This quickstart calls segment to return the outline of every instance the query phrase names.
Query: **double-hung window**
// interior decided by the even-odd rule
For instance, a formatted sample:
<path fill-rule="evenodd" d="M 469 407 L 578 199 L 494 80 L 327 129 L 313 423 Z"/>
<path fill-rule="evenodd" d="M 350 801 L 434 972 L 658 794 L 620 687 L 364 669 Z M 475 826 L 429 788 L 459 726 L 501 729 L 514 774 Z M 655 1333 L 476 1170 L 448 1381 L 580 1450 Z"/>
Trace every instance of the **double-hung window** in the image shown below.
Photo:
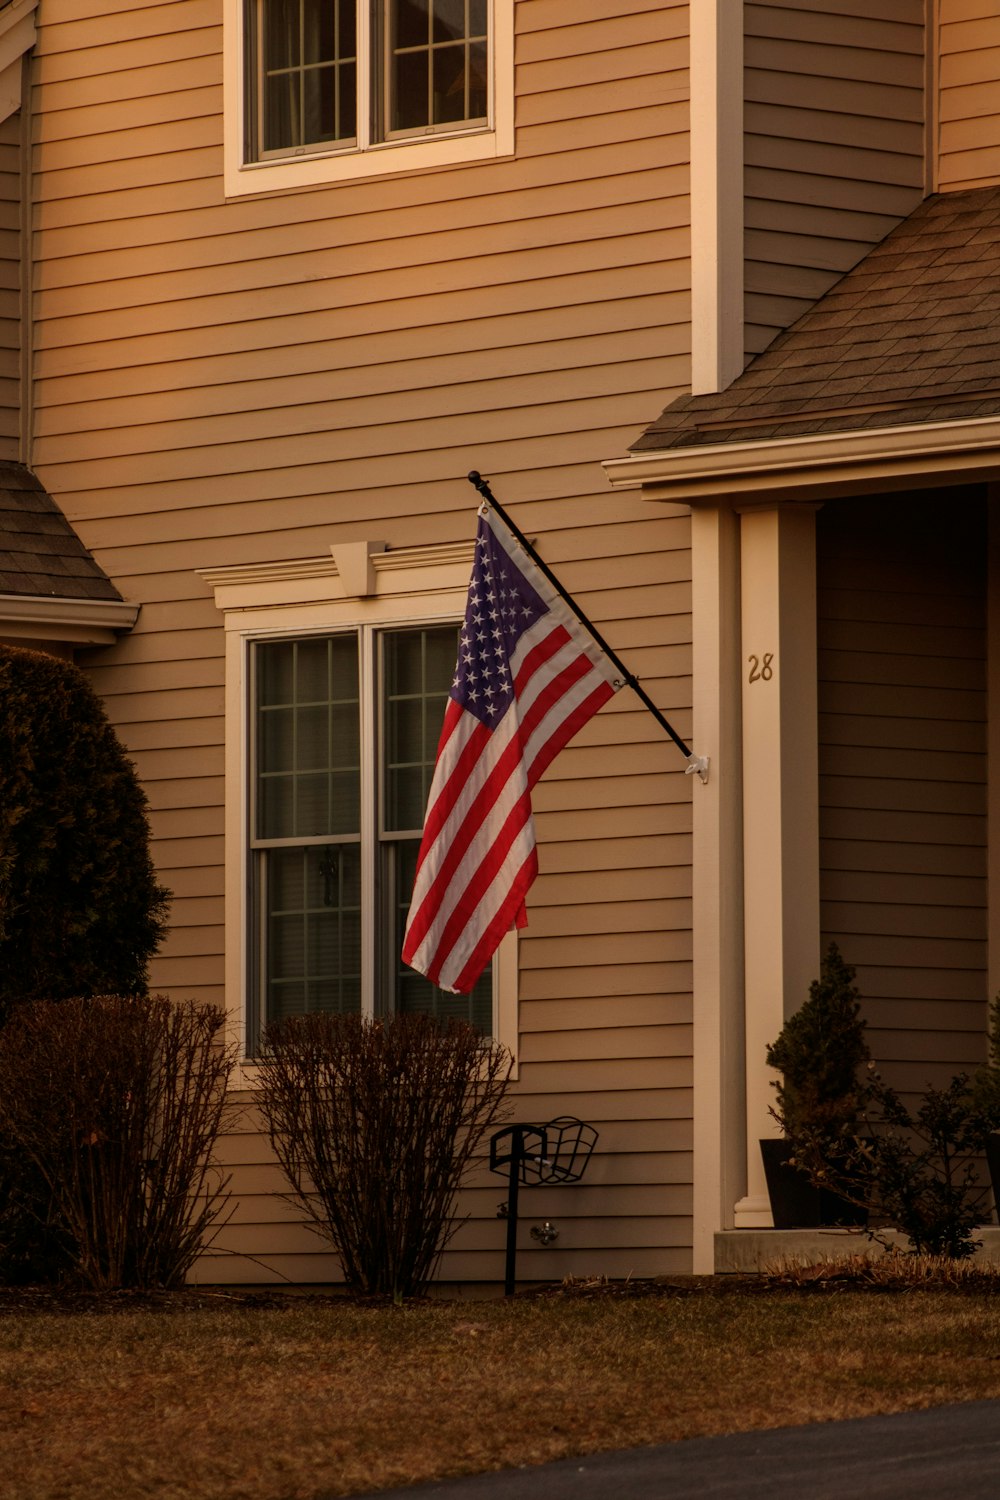
<path fill-rule="evenodd" d="M 251 646 L 253 795 L 250 810 L 251 892 L 254 928 L 251 1026 L 311 1011 L 391 1013 L 419 1011 L 467 1019 L 486 1035 L 492 1032 L 493 998 L 492 971 L 488 969 L 469 997 L 446 993 L 401 963 L 399 956 L 439 734 L 457 653 L 458 627 L 449 623 L 256 640 Z"/>
<path fill-rule="evenodd" d="M 513 0 L 227 0 L 227 189 L 242 192 L 465 161 L 512 151 L 512 56 Z M 231 140 L 234 113 L 240 120 L 238 161 Z"/>
<path fill-rule="evenodd" d="M 226 825 L 225 982 L 232 1037 L 250 1061 L 267 1021 L 317 1010 L 378 1016 L 415 1011 L 464 1018 L 515 1052 L 517 1044 L 517 940 L 511 933 L 469 997 L 442 991 L 403 964 L 400 955 L 426 804 L 449 690 L 452 684 L 473 550 L 470 542 L 380 551 L 381 543 L 336 543 L 325 557 L 213 567 L 202 571 L 224 616 L 226 644 Z"/>

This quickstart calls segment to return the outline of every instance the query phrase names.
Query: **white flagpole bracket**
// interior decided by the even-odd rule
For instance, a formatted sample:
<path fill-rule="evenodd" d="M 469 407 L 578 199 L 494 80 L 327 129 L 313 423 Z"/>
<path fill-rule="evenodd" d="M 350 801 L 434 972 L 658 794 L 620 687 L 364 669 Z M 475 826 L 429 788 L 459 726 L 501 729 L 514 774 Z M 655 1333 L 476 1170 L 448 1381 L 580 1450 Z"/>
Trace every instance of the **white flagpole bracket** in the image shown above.
<path fill-rule="evenodd" d="M 710 758 L 706 756 L 699 756 L 691 754 L 688 759 L 688 763 L 685 769 L 685 775 L 697 775 L 702 784 L 707 784 L 709 777 Z"/>

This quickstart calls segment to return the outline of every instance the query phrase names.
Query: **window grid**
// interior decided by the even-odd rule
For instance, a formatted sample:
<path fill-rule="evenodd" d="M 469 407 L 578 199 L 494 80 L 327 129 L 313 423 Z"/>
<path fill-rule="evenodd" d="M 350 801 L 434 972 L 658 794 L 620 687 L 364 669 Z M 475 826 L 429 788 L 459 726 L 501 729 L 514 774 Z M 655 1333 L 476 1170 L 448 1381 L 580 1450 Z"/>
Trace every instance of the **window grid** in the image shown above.
<path fill-rule="evenodd" d="M 246 142 L 250 158 L 261 162 L 345 148 L 363 152 L 394 140 L 479 128 L 488 125 L 490 52 L 489 0 L 247 0 L 245 99 L 247 118 Z"/>
<path fill-rule="evenodd" d="M 470 997 L 448 995 L 402 964 L 400 955 L 425 807 L 460 635 L 458 624 L 437 624 L 255 642 L 251 679 L 254 688 L 251 843 L 254 862 L 256 957 L 250 1014 L 252 1036 L 260 1021 L 313 1010 L 357 1012 L 373 1005 L 375 1013 L 420 1011 L 469 1020 L 488 1036 L 493 1030 L 493 976 L 489 968 Z M 323 818 L 317 818 L 317 798 L 302 796 L 302 779 L 343 775 L 343 766 L 335 766 L 349 716 L 359 733 L 349 749 L 350 773 L 358 781 L 350 830 L 337 826 L 338 800 L 328 790 Z M 379 772 L 370 783 L 361 767 L 369 761 Z M 371 828 L 374 850 L 363 835 L 365 826 Z"/>
<path fill-rule="evenodd" d="M 487 24 L 485 0 L 394 0 L 388 0 L 388 84 L 384 106 L 387 134 L 469 124 L 486 118 Z M 425 35 L 419 40 L 412 40 L 419 18 Z"/>
<path fill-rule="evenodd" d="M 257 0 L 255 25 L 259 56 L 257 149 L 260 157 L 333 144 L 350 144 L 356 139 L 357 86 L 358 55 L 354 0 Z"/>

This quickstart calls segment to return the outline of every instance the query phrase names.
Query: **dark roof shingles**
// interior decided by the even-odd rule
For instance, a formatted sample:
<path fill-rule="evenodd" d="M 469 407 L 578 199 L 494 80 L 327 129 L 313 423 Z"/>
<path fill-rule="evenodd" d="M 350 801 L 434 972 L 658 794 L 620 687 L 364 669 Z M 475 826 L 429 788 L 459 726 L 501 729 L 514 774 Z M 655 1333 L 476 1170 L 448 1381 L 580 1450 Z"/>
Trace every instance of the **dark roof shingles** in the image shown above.
<path fill-rule="evenodd" d="M 0 463 L 0 594 L 98 600 L 120 600 L 119 593 L 77 535 L 57 505 L 30 470 L 16 463 Z"/>
<path fill-rule="evenodd" d="M 904 425 L 1000 412 L 1000 357 L 991 359 L 983 346 L 1000 347 L 1000 186 L 939 195 L 926 200 L 788 330 L 779 336 L 724 393 L 676 399 L 633 446 L 639 452 L 878 426 Z"/>

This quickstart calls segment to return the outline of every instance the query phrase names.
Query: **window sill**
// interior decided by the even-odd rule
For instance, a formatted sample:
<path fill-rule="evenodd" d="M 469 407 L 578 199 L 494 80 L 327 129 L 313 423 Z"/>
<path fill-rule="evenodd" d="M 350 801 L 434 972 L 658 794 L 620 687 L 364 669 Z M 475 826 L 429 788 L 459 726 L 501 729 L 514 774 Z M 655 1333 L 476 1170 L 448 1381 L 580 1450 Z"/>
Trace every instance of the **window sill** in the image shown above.
<path fill-rule="evenodd" d="M 321 152 L 246 164 L 227 160 L 225 174 L 226 197 L 257 195 L 461 165 L 513 155 L 513 130 L 497 129 L 435 136 L 417 140 L 395 141 L 363 150 Z"/>

